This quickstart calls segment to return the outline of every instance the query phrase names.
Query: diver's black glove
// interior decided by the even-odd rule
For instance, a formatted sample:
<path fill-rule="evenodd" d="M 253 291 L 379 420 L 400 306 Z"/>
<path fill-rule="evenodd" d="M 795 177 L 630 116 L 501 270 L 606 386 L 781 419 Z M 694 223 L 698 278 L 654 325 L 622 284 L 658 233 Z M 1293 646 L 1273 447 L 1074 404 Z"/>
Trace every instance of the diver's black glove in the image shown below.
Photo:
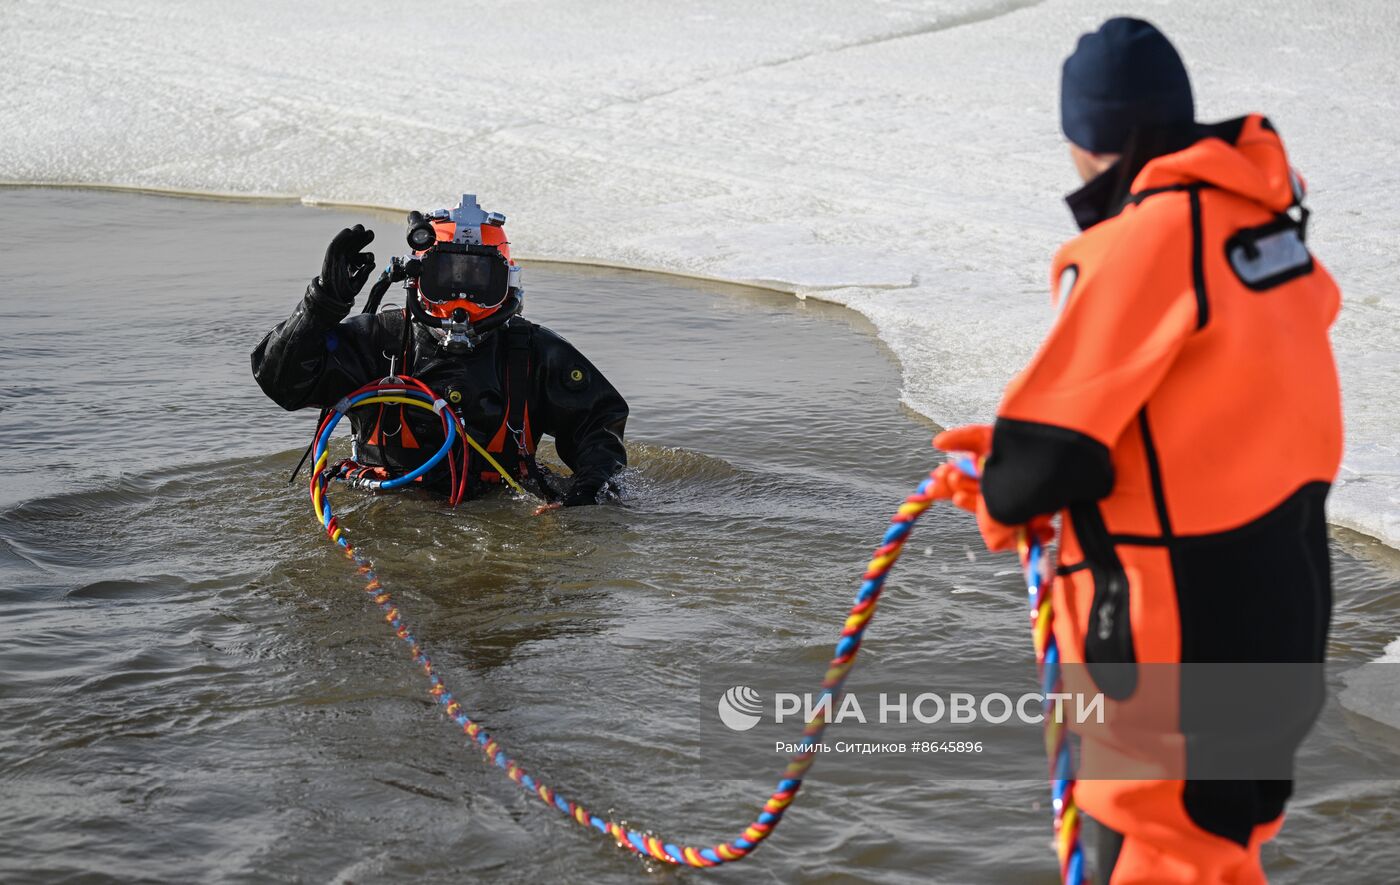
<path fill-rule="evenodd" d="M 563 496 L 560 501 L 564 507 L 586 506 L 599 504 L 601 500 L 614 498 L 616 494 L 610 482 L 601 482 L 587 480 L 581 481 L 576 480 L 572 486 Z"/>
<path fill-rule="evenodd" d="M 315 283 L 325 296 L 345 306 L 347 311 L 375 268 L 374 254 L 362 251 L 374 238 L 374 233 L 358 224 L 351 228 L 344 229 L 337 234 L 328 247 L 324 257 L 322 271 Z"/>
<path fill-rule="evenodd" d="M 565 507 L 571 507 L 593 505 L 597 504 L 598 491 L 597 487 L 582 487 L 575 485 L 559 501 Z"/>

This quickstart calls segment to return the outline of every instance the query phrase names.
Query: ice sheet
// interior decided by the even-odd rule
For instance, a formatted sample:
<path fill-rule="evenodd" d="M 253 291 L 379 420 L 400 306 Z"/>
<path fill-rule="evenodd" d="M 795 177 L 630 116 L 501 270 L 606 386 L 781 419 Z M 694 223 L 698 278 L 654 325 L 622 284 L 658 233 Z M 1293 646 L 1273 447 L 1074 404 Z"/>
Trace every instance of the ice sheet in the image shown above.
<path fill-rule="evenodd" d="M 1352 670 L 1344 675 L 1344 687 L 1339 694 L 1339 701 L 1347 709 L 1400 731 L 1400 686 L 1395 679 L 1394 668 L 1389 666 L 1363 666 Z M 1400 664 L 1400 638 L 1388 645 L 1381 656 L 1371 663 L 1387 665 Z"/>
<path fill-rule="evenodd" d="M 98 182 L 417 207 L 445 205 L 466 189 L 512 217 L 511 236 L 520 254 L 593 260 L 761 283 L 850 305 L 870 317 L 904 364 L 904 401 L 942 424 L 984 418 L 1049 322 L 1045 270 L 1055 245 L 1073 233 L 1060 196 L 1074 184 L 1056 124 L 1058 66 L 1079 32 L 1125 10 L 1153 18 L 1174 38 L 1194 74 L 1202 118 L 1270 113 L 1312 186 L 1314 248 L 1341 281 L 1348 302 L 1334 334 L 1345 384 L 1349 445 L 1332 519 L 1400 547 L 1400 301 L 1392 250 L 1400 240 L 1396 163 L 1400 133 L 1400 70 L 1392 56 L 1400 31 L 1400 5 L 1380 0 L 1263 3 L 944 0 L 867 2 L 579 4 L 568 0 L 400 7 L 368 2 L 9 2 L 0 8 L 6 64 L 0 67 L 0 179 L 51 182 Z M 308 276 L 321 245 L 308 243 Z"/>

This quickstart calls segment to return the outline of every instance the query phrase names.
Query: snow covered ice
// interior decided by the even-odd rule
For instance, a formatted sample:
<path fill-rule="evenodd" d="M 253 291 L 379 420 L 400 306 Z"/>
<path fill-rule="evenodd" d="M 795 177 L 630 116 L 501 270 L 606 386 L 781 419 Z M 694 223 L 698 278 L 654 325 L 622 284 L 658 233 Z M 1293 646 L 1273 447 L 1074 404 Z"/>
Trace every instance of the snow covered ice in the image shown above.
<path fill-rule="evenodd" d="M 1202 120 L 1264 111 L 1278 126 L 1311 189 L 1311 243 L 1341 283 L 1347 302 L 1334 333 L 1344 384 L 1349 449 L 1331 506 L 1331 519 L 1400 547 L 1400 298 L 1394 250 L 1400 243 L 1400 67 L 1395 64 L 1400 4 L 1377 0 L 1260 3 L 953 0 L 755 4 L 738 2 L 593 4 L 546 0 L 491 7 L 442 3 L 422 17 L 370 2 L 12 2 L 0 9 L 7 64 L 0 66 L 0 178 L 25 182 L 98 183 L 407 207 L 449 205 L 466 190 L 509 217 L 518 254 L 656 269 L 765 285 L 849 305 L 869 316 L 903 363 L 905 402 L 943 425 L 989 417 L 1003 383 L 1026 359 L 1050 322 L 1047 269 L 1054 248 L 1074 232 L 1060 197 L 1076 184 L 1056 121 L 1059 66 L 1078 35 L 1111 14 L 1139 14 L 1157 22 L 1181 49 L 1193 76 Z"/>

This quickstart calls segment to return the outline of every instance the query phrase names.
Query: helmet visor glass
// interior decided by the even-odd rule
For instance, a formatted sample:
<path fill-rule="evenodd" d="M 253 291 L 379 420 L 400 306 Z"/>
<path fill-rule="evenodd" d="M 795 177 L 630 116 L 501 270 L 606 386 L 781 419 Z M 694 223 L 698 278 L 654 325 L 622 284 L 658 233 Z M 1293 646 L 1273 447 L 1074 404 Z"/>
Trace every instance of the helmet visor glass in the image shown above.
<path fill-rule="evenodd" d="M 423 297 L 433 302 L 443 302 L 464 299 L 483 306 L 497 305 L 507 296 L 509 281 L 509 267 L 504 258 L 493 248 L 486 252 L 463 252 L 430 250 L 423 255 L 418 289 Z"/>

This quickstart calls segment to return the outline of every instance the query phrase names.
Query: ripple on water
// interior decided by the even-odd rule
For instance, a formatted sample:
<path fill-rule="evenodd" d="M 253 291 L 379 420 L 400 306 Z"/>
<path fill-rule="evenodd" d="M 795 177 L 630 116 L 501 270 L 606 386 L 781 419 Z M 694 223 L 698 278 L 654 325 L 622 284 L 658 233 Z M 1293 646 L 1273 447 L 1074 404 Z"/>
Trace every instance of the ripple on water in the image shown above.
<path fill-rule="evenodd" d="M 319 255 L 293 254 L 219 268 L 242 299 L 226 320 L 208 324 L 207 304 L 149 293 L 152 229 L 217 231 L 227 255 L 264 254 L 270 241 L 319 243 L 345 219 L 313 211 L 48 193 L 3 215 L 33 224 L 47 210 L 104 251 L 110 278 L 101 296 L 125 305 L 98 338 L 67 330 L 105 396 L 96 404 L 63 368 L 71 350 L 34 346 L 0 355 L 14 383 L 37 394 L 0 414 L 0 425 L 23 434 L 19 448 L 0 448 L 0 474 L 17 478 L 0 499 L 0 673 L 0 880 L 131 879 L 170 881 L 635 880 L 646 866 L 568 824 L 479 762 L 423 695 L 421 678 L 365 601 L 353 570 L 317 530 L 300 487 L 286 484 L 312 416 L 283 416 L 247 380 L 247 349 L 290 306 Z M 793 666 L 817 683 L 867 557 L 894 507 L 928 469 L 927 432 L 897 405 L 898 373 L 850 314 L 763 295 L 614 273 L 529 271 L 532 317 L 559 326 L 628 393 L 630 462 L 623 504 L 530 517 L 531 504 L 500 495 L 453 511 L 418 495 L 372 496 L 336 488 L 336 512 L 379 569 L 460 698 L 533 771 L 597 810 L 699 842 L 730 837 L 772 787 L 780 761 L 759 747 L 737 777 L 702 763 L 713 699 L 701 696 L 716 666 Z M 840 758 L 821 762 L 782 832 L 748 865 L 706 875 L 718 881 L 1046 882 L 1054 879 L 1043 785 L 991 779 L 948 781 L 919 768 L 893 773 Z M 892 580 L 857 673 L 868 683 L 952 660 L 1029 661 L 1023 593 L 1007 560 L 981 555 L 969 519 L 942 509 L 929 514 Z M 1284 882 L 1322 875 L 1340 843 L 1394 861 L 1397 797 L 1380 787 L 1329 792 L 1304 786 L 1297 819 L 1269 861 Z M 1397 568 L 1338 541 L 1338 647 L 1360 656 L 1396 636 Z M 10 287 L 38 280 L 96 311 L 80 271 L 20 254 L 7 268 Z M 198 329 L 172 349 L 170 328 Z"/>

